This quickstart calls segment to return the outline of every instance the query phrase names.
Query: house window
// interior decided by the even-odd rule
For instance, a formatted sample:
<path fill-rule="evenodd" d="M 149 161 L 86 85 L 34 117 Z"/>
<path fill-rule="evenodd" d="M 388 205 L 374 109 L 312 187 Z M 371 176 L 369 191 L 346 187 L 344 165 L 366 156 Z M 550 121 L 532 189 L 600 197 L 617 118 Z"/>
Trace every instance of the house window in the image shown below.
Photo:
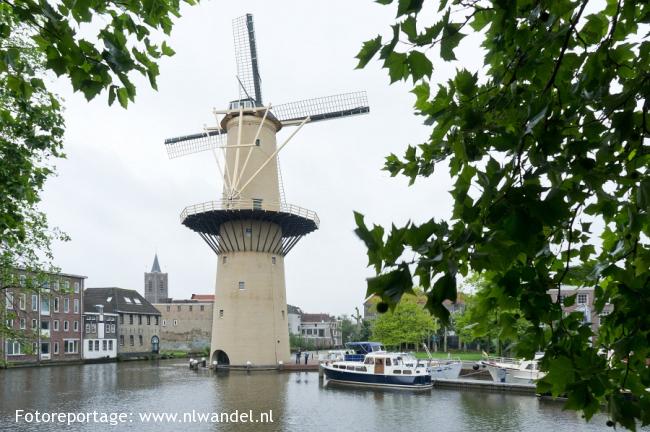
<path fill-rule="evenodd" d="M 69 330 L 69 323 L 66 319 L 64 322 L 63 328 L 64 332 L 70 331 Z"/>
<path fill-rule="evenodd" d="M 142 315 L 138 315 L 138 324 L 141 325 L 142 325 Z"/>
<path fill-rule="evenodd" d="M 97 331 L 97 324 L 93 323 L 91 325 L 91 331 L 92 333 L 96 333 Z"/>
<path fill-rule="evenodd" d="M 108 342 L 108 348 L 111 352 L 113 349 L 113 342 L 114 341 L 110 340 Z"/>
<path fill-rule="evenodd" d="M 133 314 L 129 314 L 129 324 L 131 324 L 131 326 L 134 322 L 133 318 Z"/>
<path fill-rule="evenodd" d="M 59 297 L 55 297 L 53 300 L 53 311 L 55 312 L 59 312 L 59 305 L 60 301 Z"/>
<path fill-rule="evenodd" d="M 86 334 L 89 334 L 91 332 L 91 328 L 89 323 L 86 323 L 85 326 L 85 330 Z"/>
<path fill-rule="evenodd" d="M 204 310 L 204 305 L 200 305 L 200 311 L 203 312 Z"/>
<path fill-rule="evenodd" d="M 162 321 L 162 326 L 165 327 L 166 325 L 166 321 L 164 318 Z"/>
<path fill-rule="evenodd" d="M 78 353 L 78 345 L 79 341 L 77 340 L 64 340 L 64 353 L 69 354 L 74 354 Z"/>
<path fill-rule="evenodd" d="M 129 341 L 131 346 L 134 346 L 134 335 L 130 335 L 129 337 Z"/>
<path fill-rule="evenodd" d="M 318 336 L 320 337 L 324 337 L 325 335 L 324 329 L 319 329 L 318 332 Z"/>
<path fill-rule="evenodd" d="M 21 355 L 21 344 L 17 341 L 7 340 L 6 343 L 5 351 L 7 355 Z"/>
<path fill-rule="evenodd" d="M 31 298 L 32 298 L 31 303 L 32 307 L 32 311 L 38 311 L 38 296 L 35 294 L 33 294 Z"/>
<path fill-rule="evenodd" d="M 69 290 L 70 288 L 70 284 L 68 280 L 65 280 L 63 283 L 63 287 L 65 290 Z"/>
<path fill-rule="evenodd" d="M 78 314 L 80 309 L 80 306 L 79 299 L 74 299 L 73 302 L 74 302 L 73 307 L 73 312 L 76 314 Z"/>
<path fill-rule="evenodd" d="M 69 313 L 69 298 L 64 298 L 63 303 L 63 312 L 65 313 Z"/>
<path fill-rule="evenodd" d="M 57 280 L 53 280 L 52 282 L 52 286 L 55 291 L 58 291 L 60 286 L 59 285 L 59 281 Z"/>
<path fill-rule="evenodd" d="M 95 340 L 95 351 L 99 351 L 99 340 Z"/>
<path fill-rule="evenodd" d="M 36 319 L 32 319 L 32 323 L 31 327 L 32 329 L 36 329 L 37 327 L 37 321 Z"/>
<path fill-rule="evenodd" d="M 177 307 L 177 311 L 180 312 L 182 308 L 182 306 L 178 305 Z"/>
<path fill-rule="evenodd" d="M 6 301 L 6 309 L 13 309 L 13 303 L 14 299 L 13 298 L 13 294 L 9 292 L 7 292 L 5 293 Z"/>
<path fill-rule="evenodd" d="M 147 315 L 147 325 L 151 325 L 151 316 L 149 315 Z"/>
<path fill-rule="evenodd" d="M 75 320 L 73 324 L 73 330 L 74 332 L 78 332 L 79 330 L 79 321 Z"/>
<path fill-rule="evenodd" d="M 111 324 L 111 333 L 116 333 L 116 326 L 115 324 Z"/>
<path fill-rule="evenodd" d="M 223 318 L 224 314 L 224 310 L 222 309 L 220 309 L 219 312 L 219 318 Z"/>
<path fill-rule="evenodd" d="M 59 331 L 59 320 L 54 320 L 53 323 L 53 331 Z"/>
<path fill-rule="evenodd" d="M 246 289 L 245 288 L 245 282 L 243 281 L 239 281 L 238 286 L 240 290 Z"/>
<path fill-rule="evenodd" d="M 24 293 L 20 295 L 19 303 L 19 307 L 21 310 L 25 310 L 26 308 L 26 293 L 25 295 Z"/>
<path fill-rule="evenodd" d="M 79 293 L 80 291 L 80 283 L 78 282 L 74 282 L 74 291 L 75 293 Z"/>
<path fill-rule="evenodd" d="M 189 307 L 189 311 L 192 312 L 193 310 L 193 306 L 190 305 Z"/>
<path fill-rule="evenodd" d="M 88 340 L 88 349 L 89 351 L 93 351 L 93 342 L 92 340 Z"/>
<path fill-rule="evenodd" d="M 155 318 L 155 325 L 159 325 L 159 318 L 157 315 Z"/>
<path fill-rule="evenodd" d="M 577 295 L 577 304 L 587 304 L 588 297 L 587 294 L 582 293 Z"/>
<path fill-rule="evenodd" d="M 170 306 L 166 306 L 166 311 L 169 312 L 170 312 L 171 308 Z"/>
<path fill-rule="evenodd" d="M 53 353 L 55 354 L 59 354 L 59 342 L 54 342 Z"/>
<path fill-rule="evenodd" d="M 143 336 L 141 335 L 139 335 L 139 345 L 142 346 L 143 344 Z"/>
<path fill-rule="evenodd" d="M 45 315 L 49 315 L 50 311 L 50 305 L 49 298 L 47 297 L 42 297 L 41 300 L 41 314 Z"/>
<path fill-rule="evenodd" d="M 20 318 L 20 329 L 24 330 L 25 328 L 26 330 L 26 322 L 25 318 Z"/>
<path fill-rule="evenodd" d="M 19 278 L 19 283 L 21 287 L 25 287 L 26 285 L 26 276 L 24 275 L 20 275 Z"/>
<path fill-rule="evenodd" d="M 123 314 L 119 314 L 120 324 L 124 324 L 124 316 Z"/>
<path fill-rule="evenodd" d="M 124 335 L 120 335 L 120 346 L 124 346 Z"/>
<path fill-rule="evenodd" d="M 175 318 L 173 321 L 173 326 L 177 326 L 177 321 Z"/>
<path fill-rule="evenodd" d="M 107 340 L 103 340 L 102 343 L 102 350 L 105 351 L 107 350 L 107 342 L 108 342 Z"/>

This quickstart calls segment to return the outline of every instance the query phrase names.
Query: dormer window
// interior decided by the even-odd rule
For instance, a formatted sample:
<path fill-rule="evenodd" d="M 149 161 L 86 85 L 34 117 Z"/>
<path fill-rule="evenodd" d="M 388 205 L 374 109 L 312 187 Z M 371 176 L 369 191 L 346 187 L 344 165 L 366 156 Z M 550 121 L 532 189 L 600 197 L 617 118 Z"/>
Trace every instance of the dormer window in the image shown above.
<path fill-rule="evenodd" d="M 124 297 L 124 299 L 127 304 L 131 304 L 133 303 L 131 299 L 127 297 Z"/>

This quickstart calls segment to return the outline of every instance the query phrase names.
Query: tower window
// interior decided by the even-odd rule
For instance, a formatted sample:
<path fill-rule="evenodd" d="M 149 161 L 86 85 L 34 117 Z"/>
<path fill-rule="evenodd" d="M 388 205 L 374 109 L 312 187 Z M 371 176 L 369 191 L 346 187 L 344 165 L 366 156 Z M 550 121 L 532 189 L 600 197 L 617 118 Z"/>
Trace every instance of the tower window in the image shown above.
<path fill-rule="evenodd" d="M 238 285 L 240 290 L 246 289 L 245 288 L 245 282 L 243 281 L 239 281 Z"/>
<path fill-rule="evenodd" d="M 224 314 L 224 310 L 222 309 L 220 309 L 219 312 L 219 318 L 223 318 Z"/>
<path fill-rule="evenodd" d="M 263 200 L 259 198 L 253 198 L 252 201 L 254 210 L 261 210 L 262 208 L 262 202 Z"/>
<path fill-rule="evenodd" d="M 272 256 L 272 264 L 275 265 L 276 263 L 276 257 L 274 256 Z"/>
<path fill-rule="evenodd" d="M 227 256 L 222 256 L 222 263 L 225 264 L 226 264 L 227 260 Z"/>
<path fill-rule="evenodd" d="M 255 145 L 258 146 L 260 146 L 261 142 L 260 144 L 260 139 L 256 139 L 255 141 Z"/>
<path fill-rule="evenodd" d="M 249 237 L 252 235 L 252 228 L 248 227 L 246 228 L 245 229 L 245 234 L 248 238 Z"/>

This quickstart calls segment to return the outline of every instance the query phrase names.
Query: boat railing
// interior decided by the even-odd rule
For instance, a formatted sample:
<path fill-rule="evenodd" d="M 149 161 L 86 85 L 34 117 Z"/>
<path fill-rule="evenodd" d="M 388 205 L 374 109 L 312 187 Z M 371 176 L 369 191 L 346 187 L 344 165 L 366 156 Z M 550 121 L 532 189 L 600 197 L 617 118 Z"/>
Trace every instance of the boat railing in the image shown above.
<path fill-rule="evenodd" d="M 490 356 L 484 356 L 482 361 L 485 361 L 489 363 L 495 363 L 511 365 L 518 365 L 522 362 L 521 361 L 520 359 L 504 357 Z"/>

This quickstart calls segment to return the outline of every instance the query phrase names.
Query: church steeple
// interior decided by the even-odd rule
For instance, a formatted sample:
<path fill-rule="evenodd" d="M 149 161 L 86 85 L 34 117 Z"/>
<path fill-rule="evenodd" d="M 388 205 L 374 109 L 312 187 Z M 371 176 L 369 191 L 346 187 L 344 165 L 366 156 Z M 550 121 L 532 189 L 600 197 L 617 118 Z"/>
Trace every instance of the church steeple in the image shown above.
<path fill-rule="evenodd" d="M 160 273 L 161 271 L 157 255 L 157 253 L 156 252 L 151 272 L 152 273 Z"/>

